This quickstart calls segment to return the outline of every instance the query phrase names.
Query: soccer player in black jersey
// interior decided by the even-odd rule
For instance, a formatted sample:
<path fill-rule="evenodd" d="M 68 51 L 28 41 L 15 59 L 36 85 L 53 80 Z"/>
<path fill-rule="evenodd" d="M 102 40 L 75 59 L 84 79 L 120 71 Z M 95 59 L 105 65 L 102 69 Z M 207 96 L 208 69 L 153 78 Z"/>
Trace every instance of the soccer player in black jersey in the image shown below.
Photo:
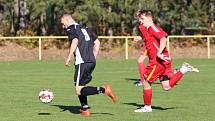
<path fill-rule="evenodd" d="M 115 101 L 116 103 L 116 97 L 113 92 L 110 85 L 104 85 L 100 87 L 86 86 L 92 79 L 91 75 L 96 65 L 96 59 L 99 49 L 100 45 L 100 41 L 98 40 L 96 35 L 87 28 L 86 27 L 75 22 L 71 15 L 67 14 L 64 14 L 61 18 L 61 22 L 63 25 L 63 29 L 64 27 L 67 31 L 68 36 L 70 43 L 70 47 L 68 51 L 68 55 L 66 59 L 65 64 L 68 67 L 73 53 L 74 55 L 74 63 L 75 67 L 74 80 L 76 92 L 77 95 L 81 104 L 80 114 L 85 116 L 89 116 L 90 114 L 87 98 L 87 96 L 92 95 L 103 93 L 110 97 L 114 103 Z"/>

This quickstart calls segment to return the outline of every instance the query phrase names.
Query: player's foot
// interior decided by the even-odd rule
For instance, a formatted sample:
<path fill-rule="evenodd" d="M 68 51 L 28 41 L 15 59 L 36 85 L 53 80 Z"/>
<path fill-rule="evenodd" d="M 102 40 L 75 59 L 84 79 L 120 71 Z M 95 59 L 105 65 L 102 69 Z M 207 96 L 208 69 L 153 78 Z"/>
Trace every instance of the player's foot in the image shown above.
<path fill-rule="evenodd" d="M 151 106 L 146 106 L 148 107 L 145 106 L 143 107 L 142 107 L 138 109 L 134 110 L 134 112 L 140 112 L 138 113 L 145 112 L 152 112 L 152 110 Z"/>
<path fill-rule="evenodd" d="M 200 71 L 196 68 L 192 66 L 188 63 L 185 62 L 182 66 L 182 69 L 183 67 L 186 71 L 187 72 L 198 72 Z"/>
<path fill-rule="evenodd" d="M 141 80 L 138 79 L 138 80 L 134 82 L 135 86 L 142 86 L 142 84 Z"/>
<path fill-rule="evenodd" d="M 117 101 L 117 97 L 115 96 L 110 85 L 104 85 L 102 86 L 105 90 L 105 94 L 111 98 L 114 103 Z"/>
<path fill-rule="evenodd" d="M 80 109 L 80 114 L 83 116 L 90 116 L 90 112 L 89 109 Z"/>

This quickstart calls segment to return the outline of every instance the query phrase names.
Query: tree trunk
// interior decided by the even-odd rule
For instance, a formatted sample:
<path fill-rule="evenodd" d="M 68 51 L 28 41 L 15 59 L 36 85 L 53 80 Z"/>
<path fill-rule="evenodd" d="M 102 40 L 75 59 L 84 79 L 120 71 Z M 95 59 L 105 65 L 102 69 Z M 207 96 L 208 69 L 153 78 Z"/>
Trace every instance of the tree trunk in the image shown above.
<path fill-rule="evenodd" d="M 108 36 L 113 36 L 113 34 L 112 25 L 111 27 L 109 22 L 108 27 Z M 109 8 L 108 11 L 110 15 L 112 11 L 112 7 L 111 6 L 107 7 Z M 110 42 L 112 39 L 109 39 Z"/>
<path fill-rule="evenodd" d="M 27 13 L 28 13 L 26 0 L 20 0 L 19 3 L 19 9 L 20 7 L 19 14 L 19 28 L 22 29 L 26 27 L 26 17 Z"/>
<path fill-rule="evenodd" d="M 181 3 L 181 7 L 180 5 L 181 8 L 180 13 L 181 11 L 180 15 L 181 23 L 180 29 L 181 27 L 181 34 L 184 35 L 185 33 L 185 25 L 186 17 L 185 12 L 186 14 L 185 10 L 187 6 L 186 7 L 187 3 L 187 0 L 182 0 Z"/>
<path fill-rule="evenodd" d="M 46 35 L 45 21 L 45 13 L 43 12 L 40 16 L 40 21 L 41 27 L 40 25 L 41 35 Z"/>
<path fill-rule="evenodd" d="M 0 2 L 0 22 L 3 18 L 4 12 L 4 7 Z"/>
<path fill-rule="evenodd" d="M 15 33 L 14 22 L 14 10 L 12 8 L 11 13 L 11 20 L 10 33 L 13 35 L 15 35 L 16 31 Z"/>
<path fill-rule="evenodd" d="M 20 14 L 19 10 L 19 6 L 20 0 L 14 0 L 14 2 L 13 6 L 14 12 L 16 17 L 19 17 L 19 12 Z"/>
<path fill-rule="evenodd" d="M 214 13 L 215 15 L 214 10 L 215 4 L 215 0 L 210 0 L 209 3 L 209 12 L 208 10 L 209 15 L 209 19 L 208 24 L 209 22 L 209 28 L 210 34 L 214 34 L 215 32 L 214 27 L 215 29 L 215 25 L 213 24 L 215 24 L 214 19 Z"/>
<path fill-rule="evenodd" d="M 19 28 L 19 22 L 20 18 L 19 20 L 20 16 L 20 7 L 19 9 L 20 0 L 14 0 L 13 8 L 11 12 L 11 32 L 12 34 L 16 34 L 16 32 Z"/>
<path fill-rule="evenodd" d="M 125 32 L 125 23 L 122 19 L 121 24 L 121 35 L 124 36 Z"/>

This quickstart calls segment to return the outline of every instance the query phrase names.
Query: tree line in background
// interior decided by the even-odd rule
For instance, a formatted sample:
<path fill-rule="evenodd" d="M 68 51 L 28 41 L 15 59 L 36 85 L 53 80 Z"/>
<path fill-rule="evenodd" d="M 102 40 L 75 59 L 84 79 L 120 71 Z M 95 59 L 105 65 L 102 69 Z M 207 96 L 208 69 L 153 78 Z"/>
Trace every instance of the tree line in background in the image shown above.
<path fill-rule="evenodd" d="M 85 24 L 95 32 L 99 35 L 135 35 L 135 27 L 136 21 L 134 20 L 134 16 L 137 11 L 141 9 L 150 9 L 154 11 L 155 19 L 156 23 L 160 25 L 170 34 L 196 34 L 188 32 L 195 31 L 199 31 L 208 34 L 215 34 L 215 0 L 146 0 L 0 0 L 0 36 L 23 36 L 46 35 L 65 35 L 59 18 L 63 13 L 67 13 L 73 15 L 77 22 Z"/>

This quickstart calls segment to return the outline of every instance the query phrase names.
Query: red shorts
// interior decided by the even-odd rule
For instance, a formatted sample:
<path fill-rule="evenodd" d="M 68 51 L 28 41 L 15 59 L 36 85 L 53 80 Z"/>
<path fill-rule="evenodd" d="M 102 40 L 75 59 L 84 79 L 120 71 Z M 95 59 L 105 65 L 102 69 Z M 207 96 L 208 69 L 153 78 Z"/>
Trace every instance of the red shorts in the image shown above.
<path fill-rule="evenodd" d="M 149 64 L 146 68 L 144 75 L 145 80 L 149 82 L 153 82 L 157 80 L 165 71 L 165 67 L 162 65 L 158 63 L 154 63 L 156 64 Z"/>
<path fill-rule="evenodd" d="M 148 65 L 147 66 L 144 74 L 145 80 L 147 80 L 149 82 L 153 82 L 157 80 L 158 78 L 161 79 L 164 77 L 162 76 L 168 76 L 166 77 L 170 78 L 174 75 L 173 74 L 174 71 L 172 67 L 172 63 L 171 59 L 170 61 L 163 61 L 155 57 L 155 58 L 150 60 Z"/>

